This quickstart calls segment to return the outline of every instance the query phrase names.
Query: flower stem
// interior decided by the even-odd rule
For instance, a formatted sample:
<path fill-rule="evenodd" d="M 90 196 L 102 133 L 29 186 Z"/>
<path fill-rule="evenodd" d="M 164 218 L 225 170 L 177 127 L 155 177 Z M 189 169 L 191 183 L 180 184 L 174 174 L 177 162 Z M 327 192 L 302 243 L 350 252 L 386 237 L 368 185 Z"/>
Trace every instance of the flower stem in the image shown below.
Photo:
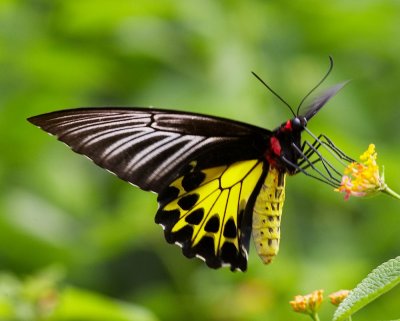
<path fill-rule="evenodd" d="M 388 194 L 389 195 L 395 198 L 400 200 L 400 195 L 395 192 L 386 185 L 385 185 L 383 189 L 382 188 L 382 193 Z"/>
<path fill-rule="evenodd" d="M 315 321 L 320 321 L 318 314 L 318 313 L 315 312 L 310 314 L 311 318 Z"/>

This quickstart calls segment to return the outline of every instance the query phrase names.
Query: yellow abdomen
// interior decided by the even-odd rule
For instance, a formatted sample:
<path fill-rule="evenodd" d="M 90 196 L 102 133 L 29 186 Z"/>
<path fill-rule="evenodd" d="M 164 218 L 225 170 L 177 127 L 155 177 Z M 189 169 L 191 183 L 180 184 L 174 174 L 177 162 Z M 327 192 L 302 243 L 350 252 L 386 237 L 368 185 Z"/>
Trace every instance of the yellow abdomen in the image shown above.
<path fill-rule="evenodd" d="M 285 182 L 286 174 L 270 166 L 269 171 L 263 183 L 259 193 L 256 199 L 253 211 L 252 228 L 252 234 L 255 244 L 257 252 L 265 264 L 270 263 L 274 256 L 277 255 L 279 249 L 280 235 L 280 226 L 282 210 L 285 198 Z"/>

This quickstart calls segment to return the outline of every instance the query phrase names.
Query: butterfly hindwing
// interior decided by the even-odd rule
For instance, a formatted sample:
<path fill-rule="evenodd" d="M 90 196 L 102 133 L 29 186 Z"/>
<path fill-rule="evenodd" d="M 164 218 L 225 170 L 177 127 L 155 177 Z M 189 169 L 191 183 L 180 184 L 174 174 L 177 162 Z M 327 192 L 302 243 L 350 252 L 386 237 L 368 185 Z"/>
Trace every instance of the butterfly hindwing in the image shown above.
<path fill-rule="evenodd" d="M 208 168 L 203 168 L 194 160 L 183 174 L 171 183 L 164 191 L 160 193 L 158 199 L 160 207 L 156 215 L 156 222 L 163 226 L 166 239 L 169 243 L 176 243 L 181 246 L 185 256 L 190 257 L 197 256 L 205 260 L 208 266 L 215 268 L 228 265 L 233 269 L 246 270 L 254 198 L 260 182 L 265 175 L 264 163 L 258 159 L 235 162 L 227 165 Z"/>

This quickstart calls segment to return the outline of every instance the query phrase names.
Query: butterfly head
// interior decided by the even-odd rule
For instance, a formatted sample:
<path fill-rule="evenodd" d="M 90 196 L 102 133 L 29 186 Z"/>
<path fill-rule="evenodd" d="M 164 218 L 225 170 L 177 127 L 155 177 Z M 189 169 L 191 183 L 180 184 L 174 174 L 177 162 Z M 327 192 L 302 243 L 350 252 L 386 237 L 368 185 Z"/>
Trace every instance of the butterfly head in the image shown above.
<path fill-rule="evenodd" d="M 299 155 L 296 150 L 301 148 L 301 133 L 307 125 L 307 119 L 302 116 L 297 116 L 292 119 L 290 119 L 283 123 L 273 131 L 273 133 L 269 139 L 269 147 L 266 154 L 266 159 L 271 165 L 288 173 L 288 174 L 292 174 L 296 173 L 296 166 L 288 166 L 288 162 L 296 165 L 299 158 Z"/>
<path fill-rule="evenodd" d="M 298 116 L 292 119 L 287 122 L 290 122 L 292 130 L 298 131 L 302 131 L 307 125 L 307 119 L 303 116 Z"/>
<path fill-rule="evenodd" d="M 295 118 L 287 120 L 286 122 L 281 124 L 275 131 L 278 133 L 280 132 L 287 133 L 300 132 L 304 130 L 304 129 L 307 125 L 307 119 L 303 116 L 296 116 Z"/>

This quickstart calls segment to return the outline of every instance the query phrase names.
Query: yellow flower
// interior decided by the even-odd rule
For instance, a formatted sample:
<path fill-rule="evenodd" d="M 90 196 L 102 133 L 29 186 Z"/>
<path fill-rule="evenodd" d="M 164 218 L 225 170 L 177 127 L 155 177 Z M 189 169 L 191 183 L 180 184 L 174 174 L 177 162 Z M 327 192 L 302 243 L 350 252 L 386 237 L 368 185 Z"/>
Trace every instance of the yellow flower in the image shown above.
<path fill-rule="evenodd" d="M 315 315 L 319 308 L 323 300 L 323 290 L 316 290 L 309 294 L 305 295 L 304 296 L 300 295 L 295 296 L 294 300 L 289 302 L 295 312 L 303 313 L 308 314 L 312 316 Z"/>
<path fill-rule="evenodd" d="M 345 169 L 340 186 L 334 190 L 345 194 L 345 201 L 351 196 L 363 197 L 368 195 L 371 196 L 379 192 L 384 192 L 396 198 L 400 199 L 400 196 L 390 189 L 386 184 L 384 180 L 384 173 L 380 174 L 378 165 L 377 164 L 377 155 L 374 144 L 370 144 L 368 148 L 360 157 L 360 162 L 351 162 Z"/>
<path fill-rule="evenodd" d="M 336 292 L 335 292 L 329 295 L 330 300 L 333 305 L 337 306 L 349 295 L 350 291 L 348 290 L 341 290 Z"/>

